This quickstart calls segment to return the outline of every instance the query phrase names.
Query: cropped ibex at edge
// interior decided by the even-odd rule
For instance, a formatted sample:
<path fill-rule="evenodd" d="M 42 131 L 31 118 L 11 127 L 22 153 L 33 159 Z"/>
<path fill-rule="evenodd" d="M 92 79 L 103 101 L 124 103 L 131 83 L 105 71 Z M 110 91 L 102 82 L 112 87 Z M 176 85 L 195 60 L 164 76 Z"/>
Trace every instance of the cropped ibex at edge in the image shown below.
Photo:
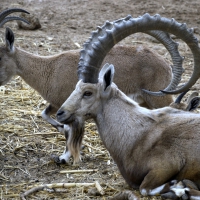
<path fill-rule="evenodd" d="M 75 89 L 57 112 L 57 120 L 61 123 L 69 124 L 69 137 L 72 138 L 70 146 L 76 150 L 73 152 L 79 154 L 79 150 L 82 138 L 85 120 L 89 119 L 93 119 L 96 123 L 99 134 L 105 146 L 114 160 L 127 183 L 133 188 L 139 188 L 140 192 L 143 196 L 160 194 L 164 197 L 174 199 L 180 197 L 184 199 L 200 199 L 200 159 L 199 155 L 200 149 L 200 114 L 193 113 L 168 107 L 151 110 L 141 107 L 133 100 L 128 97 L 113 83 L 114 73 L 114 66 L 107 64 L 98 72 L 104 56 L 106 55 L 101 53 L 103 46 L 108 52 L 116 38 L 124 29 L 126 33 L 131 32 L 136 29 L 138 31 L 143 30 L 144 26 L 154 23 L 160 26 L 152 27 L 157 30 L 168 31 L 182 39 L 189 45 L 193 47 L 194 61 L 200 59 L 200 50 L 196 39 L 185 25 L 158 15 L 152 16 L 146 14 L 141 17 L 137 18 L 130 17 L 118 20 L 112 23 L 108 23 L 93 34 L 91 38 L 84 46 L 80 58 L 78 74 L 79 80 Z M 76 159 L 79 156 L 75 155 Z"/>
<path fill-rule="evenodd" d="M 64 133 L 64 126 L 52 118 L 51 117 L 65 101 L 73 90 L 77 81 L 77 67 L 81 50 L 68 51 L 51 56 L 40 56 L 29 53 L 14 46 L 14 34 L 10 28 L 6 28 L 5 39 L 6 45 L 0 47 L 0 56 L 1 60 L 0 65 L 0 85 L 4 85 L 15 75 L 21 76 L 23 80 L 38 92 L 50 104 L 42 113 L 42 117 L 61 132 Z M 172 77 L 172 69 L 168 62 L 158 54 L 145 47 L 116 46 L 108 53 L 103 62 L 104 63 L 109 62 L 114 64 L 117 72 L 116 74 L 115 81 L 118 85 L 120 89 L 141 105 L 150 108 L 158 108 L 166 106 L 173 102 L 173 97 L 170 95 L 159 97 L 148 94 L 141 89 L 145 88 L 152 91 L 154 91 L 165 88 L 169 83 Z M 166 46 L 171 55 L 174 66 L 181 65 L 183 60 L 178 51 L 177 44 L 165 32 L 157 31 L 149 31 L 147 33 L 153 36 Z"/>

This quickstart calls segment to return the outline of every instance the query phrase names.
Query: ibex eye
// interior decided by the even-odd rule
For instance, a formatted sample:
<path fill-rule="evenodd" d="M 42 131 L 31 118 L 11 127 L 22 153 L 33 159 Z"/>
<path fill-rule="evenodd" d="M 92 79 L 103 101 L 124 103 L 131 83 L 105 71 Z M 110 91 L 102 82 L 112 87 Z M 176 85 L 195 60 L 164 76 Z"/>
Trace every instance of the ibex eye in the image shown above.
<path fill-rule="evenodd" d="M 84 95 L 82 95 L 88 97 L 92 95 L 92 92 L 88 91 L 84 92 Z"/>

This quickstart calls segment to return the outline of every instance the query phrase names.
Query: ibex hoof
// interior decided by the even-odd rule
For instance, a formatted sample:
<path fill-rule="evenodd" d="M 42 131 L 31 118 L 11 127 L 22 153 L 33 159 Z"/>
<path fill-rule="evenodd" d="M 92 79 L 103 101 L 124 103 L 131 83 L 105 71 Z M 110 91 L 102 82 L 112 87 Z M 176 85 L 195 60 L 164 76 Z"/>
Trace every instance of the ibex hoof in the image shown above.
<path fill-rule="evenodd" d="M 51 154 L 51 158 L 55 163 L 60 164 L 67 164 L 69 161 L 70 160 L 66 161 L 65 159 L 59 158 L 62 156 L 52 155 Z"/>
<path fill-rule="evenodd" d="M 163 194 L 161 194 L 161 196 L 162 198 L 167 199 L 174 199 L 175 200 L 180 198 L 177 196 L 176 195 L 174 192 L 171 191 Z"/>

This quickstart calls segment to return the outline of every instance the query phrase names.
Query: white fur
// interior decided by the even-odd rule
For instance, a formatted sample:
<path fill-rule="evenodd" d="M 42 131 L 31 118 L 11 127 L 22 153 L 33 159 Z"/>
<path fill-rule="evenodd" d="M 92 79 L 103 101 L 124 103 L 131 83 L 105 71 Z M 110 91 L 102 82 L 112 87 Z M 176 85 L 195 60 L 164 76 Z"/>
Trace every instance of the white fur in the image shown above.
<path fill-rule="evenodd" d="M 143 196 L 151 195 L 152 196 L 160 194 L 160 193 L 163 189 L 165 185 L 165 184 L 162 185 L 154 189 L 150 190 L 149 191 L 148 193 L 146 189 L 141 189 L 140 192 Z"/>
<path fill-rule="evenodd" d="M 149 191 L 148 195 L 151 195 L 152 196 L 160 194 L 160 193 L 163 189 L 165 185 L 165 184 L 162 185 L 154 189 Z"/>
<path fill-rule="evenodd" d="M 171 190 L 175 192 L 176 196 L 180 197 L 184 195 L 186 190 L 187 191 L 189 192 L 191 190 L 188 188 L 172 188 Z"/>
<path fill-rule="evenodd" d="M 71 156 L 71 152 L 69 151 L 68 151 L 64 153 L 60 156 L 59 155 L 59 160 L 65 160 L 66 163 L 68 163 Z"/>

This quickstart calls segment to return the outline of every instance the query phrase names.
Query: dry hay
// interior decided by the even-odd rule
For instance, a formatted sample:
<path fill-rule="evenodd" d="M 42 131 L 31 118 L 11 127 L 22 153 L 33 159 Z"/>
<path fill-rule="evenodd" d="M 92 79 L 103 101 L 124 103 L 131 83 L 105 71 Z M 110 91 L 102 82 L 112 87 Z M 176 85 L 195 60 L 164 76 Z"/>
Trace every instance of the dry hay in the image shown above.
<path fill-rule="evenodd" d="M 109 154 L 104 148 L 96 130 L 95 124 L 91 122 L 86 124 L 85 133 L 83 144 L 85 147 L 82 152 L 82 161 L 79 165 L 73 166 L 72 162 L 68 165 L 57 165 L 51 159 L 51 155 L 60 155 L 64 149 L 65 145 L 65 137 L 59 133 L 42 119 L 40 113 L 46 105 L 45 101 L 18 76 L 8 84 L 0 87 L 1 99 L 0 103 L 1 109 L 0 120 L 1 118 L 0 135 L 0 164 L 1 168 L 0 173 L 0 199 L 20 199 L 20 195 L 34 187 L 49 184 L 44 190 L 29 195 L 26 199 L 105 199 L 110 196 L 112 196 L 118 192 L 128 188 L 124 181 L 119 173 L 117 168 Z M 66 188 L 56 183 L 66 183 Z M 98 185 L 102 186 L 102 192 L 99 188 Z"/>
<path fill-rule="evenodd" d="M 46 177 L 51 176 L 52 172 L 56 176 L 57 173 L 63 179 L 55 178 L 59 182 L 70 183 L 70 182 L 91 183 L 95 182 L 94 178 L 87 177 L 99 172 L 92 168 L 92 172 L 84 171 L 83 167 L 73 166 L 58 166 L 52 161 L 50 159 L 50 154 L 61 154 L 65 146 L 65 138 L 57 132 L 50 126 L 43 121 L 40 115 L 42 109 L 45 107 L 46 103 L 37 93 L 23 82 L 19 76 L 9 84 L 1 87 L 1 99 L 0 103 L 1 109 L 1 134 L 0 141 L 1 145 L 0 150 L 1 172 L 0 170 L 1 192 L 1 199 L 10 199 L 19 197 L 19 194 L 24 191 L 37 184 L 38 185 L 52 183 L 56 183 L 57 181 L 48 182 Z M 92 130 L 93 123 L 86 128 L 86 132 L 91 126 L 91 131 L 90 136 L 86 134 L 84 143 L 86 147 L 83 152 L 87 154 L 92 152 L 94 157 L 93 159 L 101 157 L 106 163 L 110 159 L 109 156 L 101 146 L 101 141 L 99 140 L 95 129 Z M 76 196 L 82 199 L 85 194 L 86 189 L 84 185 L 75 188 L 71 187 L 68 189 L 61 192 L 55 191 L 54 193 L 48 192 L 40 192 L 39 196 L 45 198 L 50 198 L 54 196 L 58 196 L 57 198 L 62 194 L 69 197 L 69 199 Z M 71 172 L 61 173 L 64 170 L 75 170 L 79 169 L 83 172 L 77 171 Z M 55 193 L 60 193 L 57 195 L 53 194 Z"/>

